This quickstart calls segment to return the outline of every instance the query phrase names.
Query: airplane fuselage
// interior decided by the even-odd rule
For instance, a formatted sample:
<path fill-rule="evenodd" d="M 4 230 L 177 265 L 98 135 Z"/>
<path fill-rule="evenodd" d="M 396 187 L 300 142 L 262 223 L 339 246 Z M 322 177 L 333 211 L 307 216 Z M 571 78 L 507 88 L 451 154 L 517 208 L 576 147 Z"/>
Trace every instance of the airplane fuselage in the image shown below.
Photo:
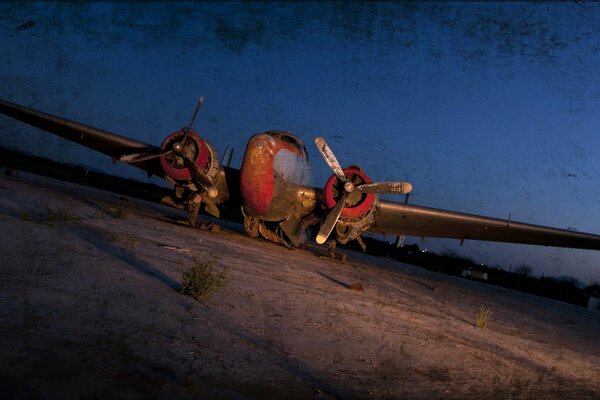
<path fill-rule="evenodd" d="M 0 99 L 0 113 L 34 126 L 112 157 L 113 161 L 121 161 L 163 178 L 174 185 L 173 195 L 163 197 L 163 201 L 175 207 L 189 210 L 189 226 L 197 226 L 196 219 L 201 208 L 210 215 L 220 217 L 219 206 L 242 211 L 245 231 L 252 237 L 260 236 L 289 247 L 301 247 L 307 238 L 307 228 L 318 224 L 320 228 L 316 236 L 318 243 L 343 244 L 355 239 L 363 245 L 360 235 L 364 232 L 433 237 L 481 240 L 600 250 L 600 235 L 585 233 L 481 216 L 400 203 L 379 199 L 379 194 L 407 194 L 413 189 L 408 182 L 374 182 L 357 166 L 342 168 L 323 137 L 316 138 L 314 143 L 333 173 L 322 189 L 309 186 L 309 164 L 306 150 L 302 141 L 288 132 L 272 131 L 253 136 L 247 146 L 241 170 L 220 166 L 213 147 L 191 128 L 202 101 L 201 97 L 188 125 L 168 136 L 160 147 L 12 103 Z"/>
<path fill-rule="evenodd" d="M 310 182 L 310 174 L 308 156 L 303 142 L 295 136 L 287 132 L 277 131 L 271 131 L 253 136 L 248 142 L 241 169 L 240 180 L 240 187 L 243 200 L 243 209 L 245 214 L 265 221 L 278 221 L 285 220 L 293 210 L 290 205 L 297 202 L 299 188 L 308 187 Z"/>

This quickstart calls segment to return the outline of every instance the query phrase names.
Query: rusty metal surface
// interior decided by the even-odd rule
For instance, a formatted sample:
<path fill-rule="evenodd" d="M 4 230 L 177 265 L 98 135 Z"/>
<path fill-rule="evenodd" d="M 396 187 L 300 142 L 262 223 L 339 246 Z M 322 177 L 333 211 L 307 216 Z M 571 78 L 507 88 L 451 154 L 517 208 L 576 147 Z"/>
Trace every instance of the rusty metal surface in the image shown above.
<path fill-rule="evenodd" d="M 299 190 L 305 192 L 303 189 L 308 181 L 309 170 L 307 153 L 303 143 L 300 139 L 288 132 L 278 131 L 269 131 L 252 137 L 248 142 L 240 175 L 240 188 L 243 199 L 244 213 L 268 221 L 281 221 L 287 219 L 296 207 L 299 214 L 301 209 L 307 209 L 300 198 Z"/>
<path fill-rule="evenodd" d="M 380 200 L 380 214 L 375 225 L 368 231 L 372 233 L 381 233 L 423 237 L 431 237 L 504 242 L 574 248 L 600 250 L 600 235 L 584 233 L 506 220 L 444 210 Z"/>

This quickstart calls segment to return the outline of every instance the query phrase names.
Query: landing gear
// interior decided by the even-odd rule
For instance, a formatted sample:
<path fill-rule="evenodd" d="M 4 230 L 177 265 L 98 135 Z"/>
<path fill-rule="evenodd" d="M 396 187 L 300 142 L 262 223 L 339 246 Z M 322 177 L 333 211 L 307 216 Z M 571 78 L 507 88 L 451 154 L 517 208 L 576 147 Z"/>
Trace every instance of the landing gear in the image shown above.
<path fill-rule="evenodd" d="M 294 247 L 293 243 L 287 237 L 279 225 L 279 222 L 275 222 L 263 221 L 255 217 L 247 215 L 242 208 L 242 212 L 244 219 L 244 228 L 247 234 L 252 237 L 262 237 L 267 240 L 283 245 L 289 249 L 293 249 Z"/>
<path fill-rule="evenodd" d="M 290 250 L 295 248 L 293 244 L 287 237 L 280 227 L 278 222 L 274 223 L 265 222 L 261 222 L 259 226 L 259 231 L 262 237 L 266 239 L 275 243 L 281 244 Z"/>
<path fill-rule="evenodd" d="M 189 214 L 188 219 L 188 225 L 193 228 L 197 227 L 197 219 L 202 201 L 202 195 L 196 193 L 191 195 L 187 203 L 188 207 Z"/>
<path fill-rule="evenodd" d="M 336 250 L 337 242 L 335 239 L 331 239 L 326 242 L 328 245 L 328 257 L 333 260 L 340 262 L 342 264 L 347 264 L 347 255 L 342 253 L 338 253 L 334 250 Z"/>
<path fill-rule="evenodd" d="M 186 210 L 189 212 L 187 220 L 188 226 L 214 232 L 218 230 L 218 225 L 211 222 L 202 222 L 198 223 L 198 216 L 203 203 L 205 207 L 205 211 L 214 216 L 218 217 L 219 211 L 211 199 L 207 196 L 201 194 L 196 190 L 184 186 L 176 185 L 173 194 L 166 196 L 161 199 L 162 203 L 176 208 Z"/>
<path fill-rule="evenodd" d="M 243 213 L 243 209 L 242 208 L 242 212 L 244 216 L 244 228 L 247 234 L 251 237 L 258 237 L 260 234 L 259 230 L 260 224 L 261 223 L 259 219 L 254 217 L 249 216 Z"/>

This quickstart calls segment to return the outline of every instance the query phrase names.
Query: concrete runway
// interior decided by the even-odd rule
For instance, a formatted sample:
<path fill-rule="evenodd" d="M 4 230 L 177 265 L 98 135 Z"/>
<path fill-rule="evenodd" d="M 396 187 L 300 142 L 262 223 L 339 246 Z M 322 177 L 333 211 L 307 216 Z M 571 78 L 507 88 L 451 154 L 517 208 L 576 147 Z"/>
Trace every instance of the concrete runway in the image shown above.
<path fill-rule="evenodd" d="M 329 398 L 600 398 L 600 313 L 566 304 L 356 253 L 348 253 L 349 266 L 322 259 L 325 249 L 309 243 L 306 250 L 293 250 L 245 236 L 238 225 L 223 223 L 218 233 L 187 228 L 176 221 L 185 219 L 184 213 L 164 206 L 22 172 L 0 179 L 0 398 L 248 398 L 324 399 Z M 202 260 L 217 257 L 218 269 L 228 268 L 228 284 L 207 301 L 197 301 L 180 294 L 181 270 L 193 257 Z M 486 329 L 476 328 L 476 315 L 482 305 L 493 311 Z M 361 283 L 365 291 L 350 290 L 352 283 Z M 116 218 L 117 210 L 126 210 L 126 219 Z"/>

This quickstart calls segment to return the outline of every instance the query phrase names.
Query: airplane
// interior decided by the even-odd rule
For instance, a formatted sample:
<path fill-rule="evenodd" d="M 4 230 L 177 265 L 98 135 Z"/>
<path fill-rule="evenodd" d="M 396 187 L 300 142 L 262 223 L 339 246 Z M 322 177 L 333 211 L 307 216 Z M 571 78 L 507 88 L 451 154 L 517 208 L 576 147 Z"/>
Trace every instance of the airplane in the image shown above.
<path fill-rule="evenodd" d="M 173 193 L 162 200 L 166 204 L 189 211 L 188 224 L 197 227 L 197 218 L 203 204 L 206 213 L 219 218 L 224 207 L 242 211 L 244 231 L 251 237 L 261 237 L 291 249 L 304 247 L 312 227 L 319 227 L 315 240 L 319 244 L 328 243 L 328 255 L 334 259 L 336 245 L 355 240 L 366 250 L 361 234 L 366 233 L 387 235 L 459 239 L 461 244 L 466 240 L 476 240 L 600 250 L 600 235 L 517 222 L 510 219 L 501 219 L 409 204 L 407 200 L 412 188 L 409 182 L 374 182 L 359 166 L 351 165 L 343 169 L 323 137 L 317 137 L 314 144 L 333 173 L 322 188 L 309 186 L 309 161 L 306 147 L 301 139 L 287 131 L 269 131 L 252 136 L 248 142 L 240 169 L 220 165 L 217 155 L 212 145 L 200 136 L 192 126 L 205 98 L 200 97 L 189 123 L 184 127 L 168 135 L 158 147 L 133 139 L 9 102 L 0 99 L 0 113 L 110 156 L 114 162 L 120 161 L 144 170 L 149 176 L 156 175 L 173 185 Z M 405 194 L 405 203 L 380 199 L 379 194 Z"/>

